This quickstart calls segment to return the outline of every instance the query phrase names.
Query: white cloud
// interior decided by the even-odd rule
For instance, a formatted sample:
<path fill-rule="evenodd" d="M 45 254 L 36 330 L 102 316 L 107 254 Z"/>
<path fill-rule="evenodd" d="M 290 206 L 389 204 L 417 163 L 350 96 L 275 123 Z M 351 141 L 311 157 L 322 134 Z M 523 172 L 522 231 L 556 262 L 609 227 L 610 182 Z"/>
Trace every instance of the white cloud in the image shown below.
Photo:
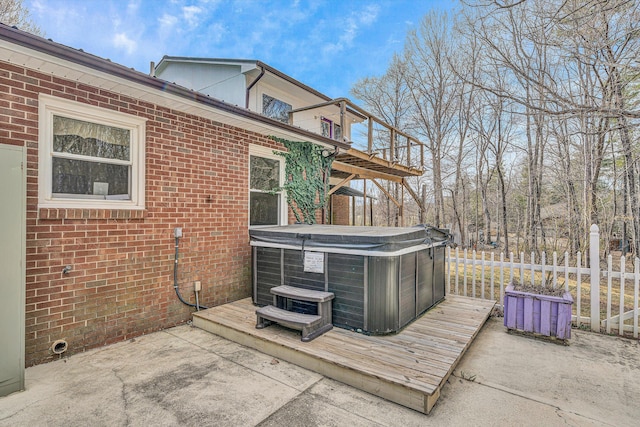
<path fill-rule="evenodd" d="M 199 6 L 187 6 L 182 8 L 183 16 L 184 18 L 190 26 L 197 26 L 202 10 Z"/>
<path fill-rule="evenodd" d="M 223 39 L 224 36 L 227 31 L 225 27 L 222 23 L 211 23 L 207 28 L 205 34 L 208 41 L 211 45 L 219 44 Z"/>
<path fill-rule="evenodd" d="M 175 16 L 164 13 L 159 19 L 158 17 L 158 23 L 159 21 L 161 31 L 166 31 L 170 30 L 177 24 L 178 20 L 179 19 Z"/>
<path fill-rule="evenodd" d="M 127 13 L 131 15 L 135 15 L 139 9 L 140 5 L 140 0 L 130 0 L 128 4 L 127 5 Z"/>
<path fill-rule="evenodd" d="M 360 17 L 359 21 L 364 25 L 370 25 L 374 23 L 377 19 L 380 7 L 377 5 L 368 5 L 364 10 Z"/>
<path fill-rule="evenodd" d="M 122 48 L 130 55 L 134 53 L 138 44 L 135 41 L 131 39 L 124 33 L 116 33 L 113 39 L 114 46 L 118 48 Z"/>
<path fill-rule="evenodd" d="M 378 5 L 369 5 L 363 9 L 353 12 L 346 18 L 344 23 L 342 26 L 342 33 L 339 35 L 338 40 L 332 43 L 326 43 L 323 47 L 323 53 L 326 55 L 334 55 L 352 46 L 355 39 L 361 31 L 363 27 L 369 26 L 377 21 L 380 9 Z"/>
<path fill-rule="evenodd" d="M 42 13 L 46 8 L 44 4 L 40 1 L 39 0 L 35 0 L 31 3 L 30 8 L 31 12 L 34 13 Z"/>
<path fill-rule="evenodd" d="M 357 33 L 359 27 L 353 18 L 349 18 L 345 26 L 343 34 L 339 37 L 340 45 L 347 45 L 351 44 Z"/>

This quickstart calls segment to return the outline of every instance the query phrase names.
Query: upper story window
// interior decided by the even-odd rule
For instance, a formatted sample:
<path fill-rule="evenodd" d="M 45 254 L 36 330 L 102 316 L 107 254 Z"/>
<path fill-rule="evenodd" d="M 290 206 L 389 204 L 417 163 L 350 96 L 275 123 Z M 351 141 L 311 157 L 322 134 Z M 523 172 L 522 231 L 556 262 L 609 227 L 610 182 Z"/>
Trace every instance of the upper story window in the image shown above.
<path fill-rule="evenodd" d="M 321 121 L 321 125 L 322 135 L 326 137 L 331 138 L 335 140 L 342 140 L 342 130 L 341 126 L 322 116 Z"/>
<path fill-rule="evenodd" d="M 321 117 L 321 124 L 322 136 L 330 138 L 332 138 L 333 131 L 332 126 L 332 121 L 323 117 L 322 119 Z"/>
<path fill-rule="evenodd" d="M 284 181 L 284 175 L 283 158 L 275 155 L 272 150 L 265 147 L 250 145 L 250 163 L 249 178 L 250 184 L 249 205 L 249 214 L 250 226 L 271 225 L 277 225 L 286 224 L 286 200 L 282 191 L 277 191 L 282 185 Z"/>
<path fill-rule="evenodd" d="M 39 151 L 40 155 L 39 180 L 39 205 L 43 207 L 144 209 L 144 157 L 145 119 L 45 95 L 39 97 Z"/>
<path fill-rule="evenodd" d="M 342 140 L 342 130 L 341 126 L 335 123 L 334 124 L 334 130 L 333 139 L 338 140 Z"/>
<path fill-rule="evenodd" d="M 262 114 L 266 116 L 280 121 L 288 124 L 289 118 L 289 112 L 293 111 L 291 105 L 280 100 L 265 94 L 263 94 L 263 99 Z"/>

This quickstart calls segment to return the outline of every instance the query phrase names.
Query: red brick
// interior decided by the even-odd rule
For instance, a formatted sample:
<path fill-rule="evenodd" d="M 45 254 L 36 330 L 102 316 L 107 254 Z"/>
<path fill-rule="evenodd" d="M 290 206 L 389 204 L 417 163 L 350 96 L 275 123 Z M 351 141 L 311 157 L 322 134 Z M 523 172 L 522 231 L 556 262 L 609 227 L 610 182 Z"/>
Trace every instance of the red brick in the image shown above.
<path fill-rule="evenodd" d="M 186 297 L 192 298 L 192 282 L 199 279 L 203 285 L 201 304 L 214 305 L 250 296 L 249 271 L 250 254 L 246 206 L 248 202 L 248 144 L 258 144 L 277 149 L 277 144 L 263 136 L 96 88 L 9 64 L 0 61 L 0 96 L 11 100 L 11 109 L 0 110 L 0 121 L 20 128 L 2 126 L 2 131 L 15 132 L 0 138 L 19 145 L 30 144 L 27 159 L 28 182 L 27 261 L 27 323 L 26 366 L 50 360 L 49 349 L 53 339 L 65 335 L 74 348 L 82 350 L 129 338 L 190 320 L 191 309 L 178 301 L 173 288 L 173 227 L 183 226 L 184 237 L 180 242 L 180 283 Z M 37 207 L 38 182 L 37 109 L 39 92 L 148 117 L 146 132 L 146 209 L 141 211 L 117 210 L 92 210 Z M 61 271 L 66 264 L 74 269 L 64 276 Z M 1 121 L 13 116 L 14 122 Z"/>

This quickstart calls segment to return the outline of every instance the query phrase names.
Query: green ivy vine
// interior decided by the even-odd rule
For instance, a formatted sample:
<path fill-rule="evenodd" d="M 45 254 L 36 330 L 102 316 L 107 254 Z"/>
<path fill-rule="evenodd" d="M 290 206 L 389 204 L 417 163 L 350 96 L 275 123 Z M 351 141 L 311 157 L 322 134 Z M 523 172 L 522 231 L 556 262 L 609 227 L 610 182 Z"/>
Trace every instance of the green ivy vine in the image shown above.
<path fill-rule="evenodd" d="M 325 207 L 328 201 L 329 181 L 331 166 L 335 156 L 323 156 L 324 148 L 309 142 L 302 142 L 290 141 L 275 137 L 271 138 L 287 147 L 287 152 L 273 151 L 285 159 L 285 170 L 286 180 L 284 184 L 278 191 L 285 190 L 287 194 L 287 202 L 294 214 L 297 221 L 309 224 L 316 224 L 316 211 Z"/>

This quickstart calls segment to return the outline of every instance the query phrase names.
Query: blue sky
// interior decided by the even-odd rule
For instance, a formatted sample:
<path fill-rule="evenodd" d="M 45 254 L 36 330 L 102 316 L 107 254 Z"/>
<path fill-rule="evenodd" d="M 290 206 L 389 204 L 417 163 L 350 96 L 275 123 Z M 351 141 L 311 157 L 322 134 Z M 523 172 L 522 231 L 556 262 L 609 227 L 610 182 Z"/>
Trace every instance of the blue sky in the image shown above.
<path fill-rule="evenodd" d="M 151 61 L 158 62 L 163 55 L 247 59 L 260 60 L 333 98 L 349 95 L 349 89 L 360 78 L 383 74 L 394 52 L 401 52 L 407 31 L 417 26 L 424 15 L 432 9 L 449 9 L 455 5 L 454 0 L 281 0 L 27 0 L 23 3 L 29 8 L 33 20 L 50 39 L 147 73 Z"/>

